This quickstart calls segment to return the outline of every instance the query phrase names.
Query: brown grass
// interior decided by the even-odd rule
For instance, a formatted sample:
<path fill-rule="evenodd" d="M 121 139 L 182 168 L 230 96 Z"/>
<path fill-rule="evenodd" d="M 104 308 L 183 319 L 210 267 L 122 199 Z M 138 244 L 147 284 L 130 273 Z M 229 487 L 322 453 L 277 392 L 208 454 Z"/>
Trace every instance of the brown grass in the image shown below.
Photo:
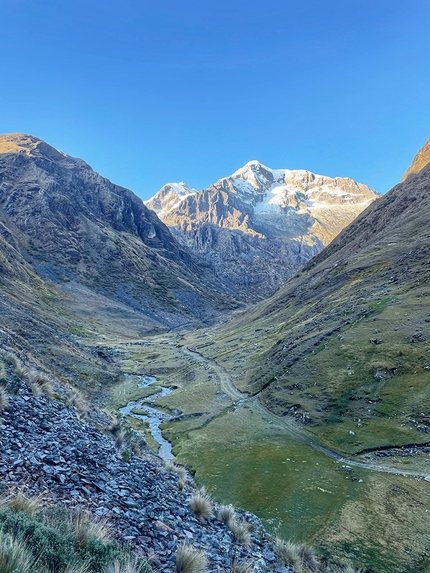
<path fill-rule="evenodd" d="M 179 546 L 176 554 L 175 567 L 175 573 L 206 573 L 207 569 L 207 560 L 205 552 L 202 550 L 195 549 L 188 545 L 184 544 Z"/>
<path fill-rule="evenodd" d="M 7 392 L 6 389 L 1 386 L 0 387 L 0 413 L 4 411 L 8 406 L 9 404 L 9 397 Z"/>
<path fill-rule="evenodd" d="M 108 542 L 111 538 L 111 530 L 106 519 L 95 519 L 87 512 L 83 511 L 77 513 L 72 519 L 71 525 L 73 529 L 76 544 L 81 549 L 85 549 L 90 539 L 95 538 L 103 542 Z"/>
<path fill-rule="evenodd" d="M 233 534 L 237 542 L 246 547 L 250 547 L 251 543 L 251 534 L 248 527 L 246 523 L 234 519 L 229 522 L 229 527 Z"/>
<path fill-rule="evenodd" d="M 230 505 L 221 505 L 218 510 L 217 515 L 217 519 L 227 525 L 236 520 L 236 516 L 234 507 Z"/>
<path fill-rule="evenodd" d="M 42 495 L 31 497 L 27 497 L 21 490 L 14 494 L 9 494 L 5 495 L 0 498 L 0 511 L 9 509 L 15 512 L 25 512 L 29 517 L 33 517 L 39 510 L 43 499 Z"/>
<path fill-rule="evenodd" d="M 213 514 L 213 509 L 212 502 L 209 496 L 207 495 L 205 490 L 200 490 L 194 493 L 193 493 L 190 499 L 190 506 L 192 510 L 196 516 L 202 519 L 209 519 Z"/>

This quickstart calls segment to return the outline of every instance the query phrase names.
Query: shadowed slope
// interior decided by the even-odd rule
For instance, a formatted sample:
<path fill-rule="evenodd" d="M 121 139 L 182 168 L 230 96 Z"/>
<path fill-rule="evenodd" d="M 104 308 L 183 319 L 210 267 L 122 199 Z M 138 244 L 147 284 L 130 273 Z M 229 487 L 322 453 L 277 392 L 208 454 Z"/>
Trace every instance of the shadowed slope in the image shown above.
<path fill-rule="evenodd" d="M 214 318 L 222 311 L 235 306 L 235 302 L 219 289 L 210 271 L 194 255 L 178 244 L 164 224 L 131 191 L 115 185 L 95 172 L 83 161 L 63 154 L 37 138 L 22 134 L 0 135 L 0 219 L 7 228 L 13 227 L 20 232 L 13 239 L 16 247 L 41 276 L 63 285 L 80 284 L 130 307 L 147 316 L 152 327 L 163 328 Z"/>

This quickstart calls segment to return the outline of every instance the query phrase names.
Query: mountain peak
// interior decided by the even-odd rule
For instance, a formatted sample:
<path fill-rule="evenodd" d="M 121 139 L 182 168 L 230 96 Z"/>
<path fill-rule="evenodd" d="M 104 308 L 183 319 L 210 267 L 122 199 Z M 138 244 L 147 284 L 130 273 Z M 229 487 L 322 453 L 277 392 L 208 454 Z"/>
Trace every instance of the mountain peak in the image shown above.
<path fill-rule="evenodd" d="M 24 154 L 30 157 L 39 157 L 43 156 L 50 159 L 58 160 L 66 158 L 73 159 L 48 144 L 44 141 L 32 135 L 21 133 L 12 133 L 10 134 L 0 134 L 0 154 L 6 154 L 10 153 L 19 154 Z"/>
<path fill-rule="evenodd" d="M 169 212 L 177 207 L 181 201 L 187 197 L 199 193 L 196 189 L 190 187 L 184 182 L 174 182 L 165 184 L 150 200 L 143 202 L 146 206 L 154 211 L 159 215 Z"/>
<path fill-rule="evenodd" d="M 430 163 L 430 137 L 423 147 L 419 151 L 415 156 L 412 163 L 408 169 L 405 173 L 402 179 L 402 182 L 406 180 L 411 174 L 418 174 L 424 167 Z"/>

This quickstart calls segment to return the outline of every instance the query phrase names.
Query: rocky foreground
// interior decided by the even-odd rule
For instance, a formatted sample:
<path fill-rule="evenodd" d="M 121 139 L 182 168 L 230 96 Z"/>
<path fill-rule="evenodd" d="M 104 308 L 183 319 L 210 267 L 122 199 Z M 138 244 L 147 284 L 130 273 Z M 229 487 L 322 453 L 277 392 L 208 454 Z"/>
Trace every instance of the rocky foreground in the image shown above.
<path fill-rule="evenodd" d="M 265 531 L 257 517 L 241 510 L 236 510 L 237 519 L 248 524 L 252 532 L 250 546 L 246 547 L 238 543 L 227 525 L 213 517 L 206 520 L 198 519 L 190 507 L 190 499 L 197 486 L 188 474 L 185 485 L 180 491 L 177 474 L 167 471 L 161 459 L 149 454 L 145 459 L 130 453 L 130 461 L 123 461 L 123 454 L 117 449 L 113 436 L 105 434 L 93 425 L 79 420 L 76 410 L 58 401 L 42 396 L 35 396 L 23 383 L 16 394 L 10 397 L 8 408 L 2 413 L 3 423 L 0 429 L 0 480 L 6 487 L 23 488 L 28 495 L 44 494 L 44 503 L 89 510 L 95 515 L 107 517 L 118 541 L 130 544 L 137 553 L 149 558 L 154 570 L 169 571 L 173 569 L 177 547 L 185 542 L 206 551 L 211 572 L 229 569 L 234 561 L 252 560 L 255 569 L 283 573 L 291 571 L 280 563 L 273 550 L 270 537 Z"/>

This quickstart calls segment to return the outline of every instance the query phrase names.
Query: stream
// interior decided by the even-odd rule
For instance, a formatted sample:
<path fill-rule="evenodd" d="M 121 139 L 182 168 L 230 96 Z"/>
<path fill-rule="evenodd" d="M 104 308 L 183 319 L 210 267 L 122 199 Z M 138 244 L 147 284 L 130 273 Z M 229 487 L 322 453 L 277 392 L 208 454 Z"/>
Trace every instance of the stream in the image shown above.
<path fill-rule="evenodd" d="M 129 415 L 137 419 L 147 421 L 152 435 L 155 440 L 160 446 L 158 454 L 165 462 L 173 459 L 171 443 L 164 439 L 160 427 L 161 424 L 171 419 L 170 415 L 154 407 L 149 405 L 148 401 L 150 398 L 151 403 L 156 399 L 168 395 L 173 391 L 170 388 L 160 387 L 160 391 L 154 394 L 149 397 L 130 402 L 125 406 L 118 410 L 125 416 Z M 139 388 L 144 388 L 152 385 L 158 380 L 154 377 L 142 375 L 137 377 L 140 379 Z M 143 411 L 147 414 L 137 414 L 132 412 L 135 408 Z"/>

